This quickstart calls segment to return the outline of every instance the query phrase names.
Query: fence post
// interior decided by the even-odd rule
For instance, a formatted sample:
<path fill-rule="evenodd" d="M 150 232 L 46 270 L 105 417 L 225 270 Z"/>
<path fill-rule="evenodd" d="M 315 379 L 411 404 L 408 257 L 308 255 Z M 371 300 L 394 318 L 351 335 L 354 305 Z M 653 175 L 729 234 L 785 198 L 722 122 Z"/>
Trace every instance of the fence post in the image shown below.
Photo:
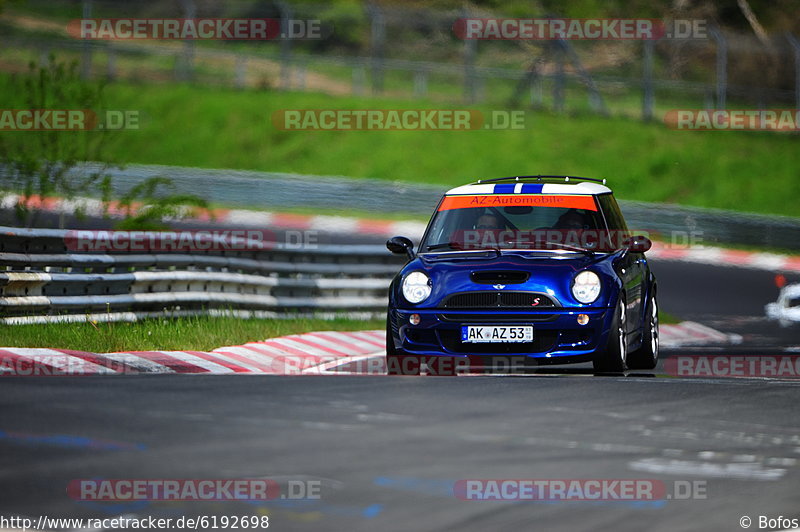
<path fill-rule="evenodd" d="M 654 41 L 650 39 L 644 40 L 643 55 L 643 103 L 642 116 L 643 120 L 648 121 L 652 120 L 654 107 L 653 74 L 653 63 Z"/>
<path fill-rule="evenodd" d="M 243 54 L 237 53 L 235 61 L 235 87 L 238 89 L 244 89 L 246 86 L 246 64 L 247 58 Z"/>
<path fill-rule="evenodd" d="M 190 39 L 184 39 L 182 54 L 176 57 L 176 76 L 179 81 L 187 81 L 193 78 L 194 41 Z M 181 0 L 184 13 L 184 18 L 189 19 L 195 18 L 196 12 L 196 8 L 193 0 Z"/>
<path fill-rule="evenodd" d="M 712 37 L 717 41 L 716 70 L 716 109 L 726 109 L 727 79 L 727 41 L 719 29 L 714 26 L 709 27 Z"/>
<path fill-rule="evenodd" d="M 554 79 L 553 93 L 554 107 L 555 112 L 559 113 L 564 111 L 564 88 L 565 82 L 564 59 L 564 54 L 562 48 L 554 45 L 555 47 L 555 57 L 556 67 Z"/>
<path fill-rule="evenodd" d="M 475 103 L 477 94 L 476 86 L 475 65 L 475 60 L 477 49 L 477 40 L 473 39 L 464 38 L 464 98 L 467 103 Z M 465 20 L 469 18 L 469 11 L 466 9 L 462 9 L 462 16 Z"/>
<path fill-rule="evenodd" d="M 291 89 L 291 54 L 290 21 L 293 15 L 291 7 L 286 2 L 281 1 L 276 4 L 280 11 L 280 26 L 281 30 L 280 53 L 281 62 L 280 71 L 280 87 L 285 90 Z"/>
<path fill-rule="evenodd" d="M 787 33 L 787 38 L 793 50 L 794 57 L 795 79 L 795 110 L 800 109 L 800 42 L 792 33 Z"/>
<path fill-rule="evenodd" d="M 423 69 L 415 70 L 414 77 L 414 97 L 425 97 L 427 94 L 427 71 Z"/>
<path fill-rule="evenodd" d="M 84 39 L 82 47 L 81 64 L 81 78 L 85 80 L 91 76 L 92 60 L 92 42 L 88 39 Z M 87 19 L 91 18 L 92 8 L 91 0 L 83 0 L 82 7 L 82 15 L 83 19 Z"/>
<path fill-rule="evenodd" d="M 709 110 L 715 108 L 713 92 L 711 91 L 710 87 L 707 86 L 704 91 L 704 109 Z"/>
<path fill-rule="evenodd" d="M 362 96 L 364 93 L 364 89 L 366 82 L 366 70 L 364 65 L 358 65 L 353 68 L 352 75 L 352 87 L 353 95 L 358 96 Z"/>
<path fill-rule="evenodd" d="M 543 101 L 543 89 L 542 84 L 541 77 L 538 76 L 530 80 L 530 105 L 535 108 L 539 108 L 542 107 Z"/>
<path fill-rule="evenodd" d="M 117 75 L 116 68 L 116 55 L 114 49 L 110 47 L 106 48 L 107 56 L 107 78 L 110 82 L 116 80 Z"/>
<path fill-rule="evenodd" d="M 371 38 L 370 43 L 372 63 L 372 86 L 373 94 L 378 94 L 383 93 L 385 29 L 385 20 L 379 7 L 373 4 L 368 4 L 367 9 L 371 24 Z"/>

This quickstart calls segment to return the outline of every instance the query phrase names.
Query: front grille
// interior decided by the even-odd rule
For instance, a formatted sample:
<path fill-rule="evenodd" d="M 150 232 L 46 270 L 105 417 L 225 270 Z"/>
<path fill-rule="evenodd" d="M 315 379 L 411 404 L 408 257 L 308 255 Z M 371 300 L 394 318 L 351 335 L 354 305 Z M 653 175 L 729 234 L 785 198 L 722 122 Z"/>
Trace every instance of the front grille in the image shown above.
<path fill-rule="evenodd" d="M 454 294 L 448 297 L 442 307 L 450 308 L 543 308 L 556 306 L 552 299 L 545 295 L 532 292 L 520 292 L 510 291 L 506 292 L 496 291 L 478 291 L 474 292 L 466 292 Z"/>
<path fill-rule="evenodd" d="M 519 314 L 502 314 L 480 313 L 443 313 L 437 315 L 438 319 L 450 322 L 473 323 L 519 323 L 542 322 L 551 321 L 557 318 L 556 314 L 533 313 Z"/>
<path fill-rule="evenodd" d="M 501 354 L 510 353 L 520 354 L 527 353 L 541 353 L 551 351 L 558 340 L 559 332 L 555 330 L 534 331 L 534 342 L 518 343 L 462 343 L 460 330 L 454 329 L 452 330 L 439 330 L 439 336 L 442 346 L 449 351 L 457 353 L 478 354 L 497 353 Z"/>

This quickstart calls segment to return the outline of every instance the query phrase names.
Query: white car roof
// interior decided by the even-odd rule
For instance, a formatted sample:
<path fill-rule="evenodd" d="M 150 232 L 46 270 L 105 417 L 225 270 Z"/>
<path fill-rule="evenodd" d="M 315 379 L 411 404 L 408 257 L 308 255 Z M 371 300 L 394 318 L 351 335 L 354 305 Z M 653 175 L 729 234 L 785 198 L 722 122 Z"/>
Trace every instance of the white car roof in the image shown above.
<path fill-rule="evenodd" d="M 470 184 L 457 187 L 447 191 L 445 195 L 504 194 L 552 194 L 567 195 L 571 194 L 582 195 L 594 195 L 611 193 L 611 188 L 598 183 L 585 181 L 572 183 L 541 183 L 522 181 L 516 182 Z"/>

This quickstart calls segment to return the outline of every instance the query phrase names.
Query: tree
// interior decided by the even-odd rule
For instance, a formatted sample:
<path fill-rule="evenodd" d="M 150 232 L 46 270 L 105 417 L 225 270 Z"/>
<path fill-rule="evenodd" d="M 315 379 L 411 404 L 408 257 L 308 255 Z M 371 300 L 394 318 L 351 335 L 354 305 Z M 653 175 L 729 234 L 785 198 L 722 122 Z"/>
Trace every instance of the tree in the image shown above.
<path fill-rule="evenodd" d="M 108 154 L 107 146 L 112 134 L 125 134 L 124 130 L 112 130 L 102 125 L 109 113 L 105 112 L 104 83 L 100 81 L 83 80 L 80 75 L 77 62 L 67 64 L 59 62 L 51 55 L 47 64 L 41 66 L 31 63 L 27 72 L 4 79 L 5 87 L 0 87 L 0 93 L 8 96 L 7 109 L 43 111 L 50 110 L 65 110 L 82 111 L 84 130 L 4 131 L 0 135 L 0 188 L 15 190 L 28 199 L 35 195 L 43 198 L 55 196 L 71 201 L 78 195 L 100 196 L 106 209 L 111 198 L 112 184 L 108 170 L 113 166 L 119 166 L 122 161 L 114 161 Z M 119 225 L 126 228 L 154 229 L 163 228 L 162 218 L 179 218 L 192 210 L 186 207 L 206 207 L 207 203 L 198 196 L 161 193 L 160 189 L 170 190 L 171 180 L 166 177 L 156 177 L 144 181 L 131 189 L 120 200 L 120 205 L 127 208 L 127 219 Z M 17 215 L 23 225 L 29 227 L 35 224 L 39 212 L 26 201 L 17 204 Z M 76 201 L 76 215 L 83 216 L 81 203 Z M 67 213 L 62 213 L 59 225 L 63 228 Z M 91 165 L 91 170 L 81 163 L 101 163 Z M 138 203 L 143 204 L 137 210 L 132 206 Z"/>
<path fill-rule="evenodd" d="M 45 65 L 30 63 L 28 71 L 5 78 L 2 92 L 6 97 L 6 109 L 30 110 L 43 112 L 47 110 L 85 110 L 85 130 L 4 131 L 0 137 L 0 175 L 5 188 L 13 189 L 28 197 L 35 195 L 42 197 L 56 196 L 72 200 L 77 193 L 98 192 L 105 201 L 109 200 L 111 182 L 107 172 L 112 163 L 104 152 L 111 131 L 100 128 L 91 129 L 98 123 L 92 120 L 103 107 L 103 82 L 81 80 L 77 62 L 68 64 L 57 62 L 52 54 Z M 26 204 L 20 204 L 17 211 L 24 225 L 31 226 L 37 214 Z M 80 162 L 94 161 L 102 163 L 98 170 L 86 171 L 80 168 Z"/>

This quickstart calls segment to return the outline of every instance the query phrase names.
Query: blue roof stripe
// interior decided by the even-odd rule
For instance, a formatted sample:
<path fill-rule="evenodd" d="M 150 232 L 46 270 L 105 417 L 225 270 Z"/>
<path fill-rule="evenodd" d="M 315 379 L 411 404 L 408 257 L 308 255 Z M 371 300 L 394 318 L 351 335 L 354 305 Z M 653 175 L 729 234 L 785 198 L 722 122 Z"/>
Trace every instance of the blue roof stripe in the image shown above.
<path fill-rule="evenodd" d="M 529 194 L 538 194 L 542 193 L 543 188 L 543 184 L 527 183 L 529 184 L 523 184 L 521 192 Z"/>
<path fill-rule="evenodd" d="M 515 184 L 496 184 L 494 188 L 494 194 L 509 194 L 514 193 Z"/>

